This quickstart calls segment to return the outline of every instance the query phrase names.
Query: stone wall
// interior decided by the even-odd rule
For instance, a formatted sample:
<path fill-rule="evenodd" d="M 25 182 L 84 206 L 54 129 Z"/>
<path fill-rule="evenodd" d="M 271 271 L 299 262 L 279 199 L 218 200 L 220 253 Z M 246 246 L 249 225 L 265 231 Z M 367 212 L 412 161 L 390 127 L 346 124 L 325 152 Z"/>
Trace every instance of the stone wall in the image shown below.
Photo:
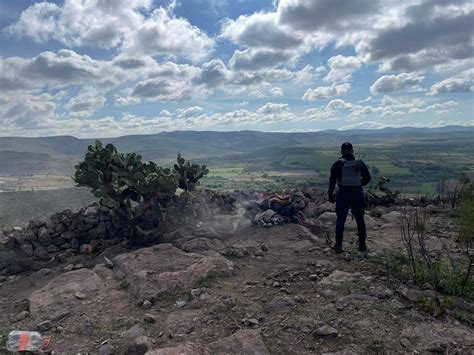
<path fill-rule="evenodd" d="M 67 209 L 56 213 L 45 219 L 36 219 L 29 222 L 25 228 L 16 227 L 0 232 L 0 275 L 12 274 L 33 269 L 37 269 L 57 259 L 73 254 L 98 252 L 111 245 L 120 244 L 126 247 L 130 246 L 130 228 L 126 220 L 122 220 L 114 211 L 97 203 L 75 210 Z M 184 234 L 192 232 L 194 228 L 199 227 L 203 231 L 207 230 L 204 224 L 215 215 L 235 213 L 237 199 L 246 198 L 253 193 L 225 193 L 208 190 L 204 190 L 194 194 L 184 194 L 169 201 L 165 207 L 160 226 L 155 232 L 158 242 L 161 235 L 167 235 L 177 230 L 181 230 Z"/>

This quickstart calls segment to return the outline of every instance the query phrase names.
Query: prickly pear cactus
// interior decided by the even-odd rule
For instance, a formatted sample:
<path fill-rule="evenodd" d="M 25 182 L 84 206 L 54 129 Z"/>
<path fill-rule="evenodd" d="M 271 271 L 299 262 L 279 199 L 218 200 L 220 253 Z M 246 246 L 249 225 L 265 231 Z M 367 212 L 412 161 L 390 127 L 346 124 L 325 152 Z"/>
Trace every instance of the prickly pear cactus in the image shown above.
<path fill-rule="evenodd" d="M 194 191 L 199 182 L 199 180 L 209 173 L 209 171 L 205 165 L 193 164 L 186 160 L 182 157 L 180 152 L 178 152 L 177 162 L 174 166 L 175 173 L 178 180 L 178 187 L 186 191 Z"/>
<path fill-rule="evenodd" d="M 156 228 L 159 224 L 162 204 L 175 195 L 178 187 L 187 190 L 194 190 L 200 178 L 208 173 L 208 169 L 204 166 L 188 163 L 178 152 L 178 163 L 173 169 L 163 168 L 152 162 L 144 163 L 141 156 L 134 153 L 121 154 L 113 144 L 107 144 L 104 148 L 101 142 L 97 140 L 94 145 L 89 146 L 84 159 L 75 166 L 76 170 L 73 178 L 77 185 L 90 187 L 101 204 L 115 210 L 120 215 L 128 219 L 132 226 L 137 226 L 136 230 L 148 230 Z"/>

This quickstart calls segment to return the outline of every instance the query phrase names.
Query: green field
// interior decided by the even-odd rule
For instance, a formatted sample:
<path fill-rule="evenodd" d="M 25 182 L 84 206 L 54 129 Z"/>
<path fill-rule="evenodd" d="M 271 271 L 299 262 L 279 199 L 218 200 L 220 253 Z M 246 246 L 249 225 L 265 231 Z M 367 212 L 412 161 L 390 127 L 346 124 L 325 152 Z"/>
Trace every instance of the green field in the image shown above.
<path fill-rule="evenodd" d="M 286 188 L 305 187 L 327 187 L 330 168 L 334 161 L 339 158 L 340 142 L 349 141 L 354 144 L 356 158 L 363 158 L 374 178 L 369 185 L 372 189 L 382 175 L 391 179 L 389 187 L 404 194 L 437 196 L 442 179 L 458 179 L 463 172 L 474 179 L 474 157 L 472 153 L 474 138 L 474 129 L 456 128 L 442 130 L 430 129 L 400 129 L 352 131 L 331 131 L 300 133 L 275 133 L 248 131 L 230 132 L 198 132 L 188 131 L 164 132 L 154 135 L 141 135 L 104 139 L 103 143 L 114 143 L 121 152 L 136 152 L 143 155 L 144 160 L 152 160 L 164 166 L 172 166 L 179 150 L 186 159 L 209 166 L 211 172 L 202 181 L 201 187 L 219 189 L 252 189 L 270 191 L 281 191 Z M 24 222 L 31 218 L 48 214 L 66 207 L 76 208 L 94 199 L 87 189 L 70 188 L 76 162 L 84 156 L 88 145 L 94 142 L 65 136 L 61 137 L 29 138 L 0 138 L 0 227 Z"/>

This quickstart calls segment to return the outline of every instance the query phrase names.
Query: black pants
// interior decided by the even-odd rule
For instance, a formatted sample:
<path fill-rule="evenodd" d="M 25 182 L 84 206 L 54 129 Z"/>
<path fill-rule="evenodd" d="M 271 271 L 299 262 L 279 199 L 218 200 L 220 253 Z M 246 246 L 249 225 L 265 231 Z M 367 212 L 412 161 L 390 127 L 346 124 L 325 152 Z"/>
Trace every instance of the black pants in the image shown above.
<path fill-rule="evenodd" d="M 343 237 L 345 222 L 347 218 L 349 209 L 351 209 L 357 224 L 359 243 L 365 243 L 366 235 L 366 228 L 364 218 L 365 200 L 362 188 L 341 188 L 337 194 L 336 199 L 336 213 L 337 217 L 336 228 L 336 245 L 342 246 Z"/>

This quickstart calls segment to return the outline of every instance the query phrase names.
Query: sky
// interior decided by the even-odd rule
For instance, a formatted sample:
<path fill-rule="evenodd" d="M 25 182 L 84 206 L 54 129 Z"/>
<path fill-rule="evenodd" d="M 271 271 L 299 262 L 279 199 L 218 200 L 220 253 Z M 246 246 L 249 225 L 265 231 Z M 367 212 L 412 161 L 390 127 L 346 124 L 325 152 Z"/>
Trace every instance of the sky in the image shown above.
<path fill-rule="evenodd" d="M 469 0 L 268 0 L 54 0 L 48 1 L 0 0 L 0 136 L 33 136 L 72 135 L 78 137 L 111 137 L 132 134 L 147 134 L 177 130 L 247 130 L 299 132 L 335 129 L 402 127 L 436 127 L 448 125 L 474 126 L 474 3 Z"/>

